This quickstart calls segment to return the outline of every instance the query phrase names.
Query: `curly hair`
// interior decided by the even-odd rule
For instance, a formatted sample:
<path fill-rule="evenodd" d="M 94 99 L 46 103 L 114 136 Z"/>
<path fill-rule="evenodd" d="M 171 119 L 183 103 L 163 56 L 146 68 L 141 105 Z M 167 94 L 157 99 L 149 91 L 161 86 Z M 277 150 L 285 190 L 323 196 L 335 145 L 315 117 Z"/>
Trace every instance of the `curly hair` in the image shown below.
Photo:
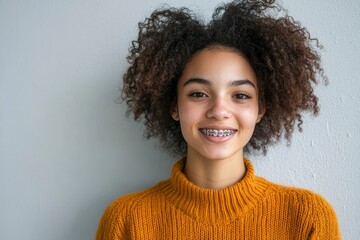
<path fill-rule="evenodd" d="M 164 8 L 155 10 L 150 17 L 139 23 L 139 30 L 138 39 L 132 42 L 127 59 L 130 65 L 123 77 L 123 87 L 121 97 L 127 104 L 127 116 L 132 112 L 135 120 L 144 122 L 146 128 L 144 134 L 147 138 L 158 137 L 162 146 L 173 154 L 186 154 L 186 143 L 181 133 L 179 122 L 172 119 L 171 114 L 177 101 L 176 90 L 177 82 L 185 66 L 195 53 L 210 46 L 218 45 L 235 49 L 245 55 L 256 74 L 259 88 L 259 104 L 266 107 L 266 112 L 261 121 L 256 126 L 252 137 L 244 150 L 248 152 L 256 150 L 265 154 L 269 146 L 279 141 L 282 136 L 290 143 L 292 134 L 295 128 L 302 132 L 303 112 L 309 112 L 316 116 L 319 111 L 318 100 L 313 91 L 314 86 L 321 81 L 327 84 L 327 79 L 320 64 L 320 57 L 316 49 L 321 47 L 317 39 L 311 38 L 309 32 L 290 16 L 273 0 L 254 1 L 250 0 L 234 1 L 217 7 L 210 22 L 206 24 L 187 8 Z"/>

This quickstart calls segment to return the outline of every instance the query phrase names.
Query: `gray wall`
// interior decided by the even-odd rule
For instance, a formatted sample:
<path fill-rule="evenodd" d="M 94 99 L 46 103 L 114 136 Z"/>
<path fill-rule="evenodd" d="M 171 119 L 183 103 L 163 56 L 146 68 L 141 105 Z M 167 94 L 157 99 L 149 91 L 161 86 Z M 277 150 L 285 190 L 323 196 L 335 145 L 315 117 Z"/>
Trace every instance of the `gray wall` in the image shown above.
<path fill-rule="evenodd" d="M 135 191 L 148 187 L 169 176 L 170 167 L 175 159 L 155 148 L 154 141 L 147 141 L 142 138 L 142 126 L 124 117 L 124 107 L 115 102 L 121 82 L 121 76 L 126 66 L 125 58 L 130 41 L 137 33 L 137 22 L 142 19 L 163 1 L 136 0 L 132 1 L 108 0 L 46 0 L 0 0 L 0 239 L 8 240 L 27 239 L 31 240 L 46 239 L 93 239 L 98 221 L 107 204 L 124 193 Z M 321 115 L 317 118 L 309 117 L 305 123 L 303 133 L 294 135 L 292 145 L 288 148 L 282 145 L 273 148 L 266 157 L 260 156 L 251 156 L 258 174 L 278 183 L 305 187 L 320 193 L 332 203 L 338 215 L 344 239 L 357 239 L 360 235 L 360 197 L 359 120 L 360 114 L 359 95 L 360 2 L 356 0 L 341 1 L 333 0 L 289 0 L 284 2 L 290 13 L 300 20 L 324 44 L 323 63 L 330 80 L 330 85 L 316 88 L 321 100 Z M 167 0 L 170 6 L 186 5 L 204 14 L 207 19 L 219 0 L 194 1 L 189 0 Z"/>

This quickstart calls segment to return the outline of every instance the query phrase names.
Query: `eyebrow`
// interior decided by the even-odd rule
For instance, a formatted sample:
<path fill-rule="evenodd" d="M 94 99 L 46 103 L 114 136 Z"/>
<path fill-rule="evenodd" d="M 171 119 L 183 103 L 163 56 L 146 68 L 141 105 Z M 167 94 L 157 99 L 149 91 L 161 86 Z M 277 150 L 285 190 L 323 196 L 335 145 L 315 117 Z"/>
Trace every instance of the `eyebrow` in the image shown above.
<path fill-rule="evenodd" d="M 191 84 L 197 84 L 195 83 L 199 84 L 208 85 L 210 86 L 211 85 L 210 81 L 204 79 L 198 78 L 192 78 L 188 80 L 182 85 L 185 86 Z"/>
<path fill-rule="evenodd" d="M 182 85 L 185 86 L 191 84 L 196 84 L 194 83 L 201 84 L 211 86 L 211 82 L 205 79 L 199 78 L 192 78 L 188 80 Z M 244 85 L 248 84 L 249 85 L 254 86 L 252 87 L 256 88 L 255 84 L 250 81 L 251 80 L 245 79 L 243 80 L 236 80 L 229 83 L 228 86 L 230 87 Z"/>
<path fill-rule="evenodd" d="M 247 79 L 243 80 L 237 80 L 230 82 L 229 86 L 235 86 L 244 85 L 248 84 L 252 86 L 256 89 L 256 87 L 254 83 Z"/>

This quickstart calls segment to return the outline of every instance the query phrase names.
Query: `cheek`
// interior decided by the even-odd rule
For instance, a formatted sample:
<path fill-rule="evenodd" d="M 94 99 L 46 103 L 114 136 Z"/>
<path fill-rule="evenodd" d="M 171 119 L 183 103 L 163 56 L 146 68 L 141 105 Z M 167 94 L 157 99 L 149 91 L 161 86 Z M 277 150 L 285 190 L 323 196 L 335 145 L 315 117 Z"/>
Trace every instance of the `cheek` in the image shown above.
<path fill-rule="evenodd" d="M 185 121 L 190 121 L 188 120 L 193 119 L 197 118 L 200 113 L 200 109 L 198 105 L 184 99 L 180 98 L 178 102 L 178 111 L 180 119 L 180 120 Z"/>
<path fill-rule="evenodd" d="M 258 116 L 258 108 L 254 107 L 249 107 L 247 108 L 242 109 L 238 112 L 237 116 L 244 128 L 249 127 L 250 128 L 255 127 Z"/>
<path fill-rule="evenodd" d="M 182 128 L 185 127 L 190 127 L 190 125 L 194 123 L 199 117 L 199 111 L 198 111 L 190 104 L 183 104 L 179 106 L 179 112 L 180 124 Z"/>
<path fill-rule="evenodd" d="M 189 102 L 184 102 L 179 103 L 178 105 L 178 109 L 180 126 L 182 134 L 186 142 L 188 142 L 191 138 L 196 130 L 197 124 L 202 120 L 203 112 L 195 103 L 195 105 Z"/>
<path fill-rule="evenodd" d="M 185 109 L 180 109 L 179 114 L 179 119 L 181 132 L 183 137 L 188 144 L 190 139 L 191 142 L 191 136 L 192 136 L 194 131 L 193 127 L 195 126 L 196 122 L 196 117 L 194 117 L 194 115 L 191 110 L 185 111 L 183 110 Z"/>

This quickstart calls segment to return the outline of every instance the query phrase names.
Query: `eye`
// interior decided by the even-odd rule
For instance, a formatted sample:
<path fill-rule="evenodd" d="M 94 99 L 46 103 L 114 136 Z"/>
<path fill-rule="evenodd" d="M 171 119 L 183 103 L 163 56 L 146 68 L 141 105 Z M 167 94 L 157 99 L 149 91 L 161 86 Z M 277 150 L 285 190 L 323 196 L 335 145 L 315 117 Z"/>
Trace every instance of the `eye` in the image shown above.
<path fill-rule="evenodd" d="M 208 96 L 204 93 L 202 92 L 201 92 L 194 92 L 188 95 L 191 97 L 198 98 L 204 98 Z"/>
<path fill-rule="evenodd" d="M 250 97 L 250 96 L 244 93 L 239 93 L 237 95 L 236 93 L 233 97 L 236 99 L 241 100 L 249 99 Z"/>

